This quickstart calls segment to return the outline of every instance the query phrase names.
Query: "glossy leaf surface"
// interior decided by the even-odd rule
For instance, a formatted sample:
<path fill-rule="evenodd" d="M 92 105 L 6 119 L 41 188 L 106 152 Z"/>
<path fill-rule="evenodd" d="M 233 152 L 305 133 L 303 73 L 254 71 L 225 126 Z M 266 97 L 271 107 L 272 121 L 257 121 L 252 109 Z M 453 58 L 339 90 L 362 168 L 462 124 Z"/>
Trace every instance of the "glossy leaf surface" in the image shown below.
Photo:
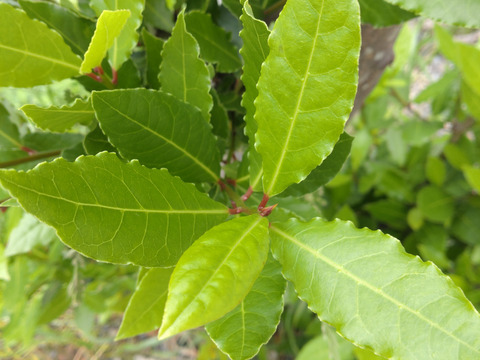
<path fill-rule="evenodd" d="M 75 13 L 61 6 L 51 2 L 39 1 L 31 1 L 21 0 L 19 3 L 24 11 L 31 17 L 39 20 L 45 23 L 49 27 L 59 33 L 65 41 L 76 54 L 83 56 L 88 47 L 90 39 L 94 32 L 95 26 L 93 22 L 85 18 L 77 16 Z"/>
<path fill-rule="evenodd" d="M 97 260 L 122 264 L 130 263 L 150 267 L 162 267 L 174 265 L 187 247 L 208 229 L 220 222 L 229 215 L 225 206 L 210 199 L 190 185 L 172 176 L 165 170 L 148 169 L 136 162 L 124 163 L 111 153 L 102 153 L 96 156 L 79 157 L 73 164 L 60 158 L 50 163 L 43 163 L 28 172 L 17 172 L 13 170 L 4 170 L 0 172 L 0 182 L 18 201 L 25 210 L 56 229 L 58 235 L 64 243 L 81 253 Z"/>
<path fill-rule="evenodd" d="M 385 2 L 384 0 L 359 0 L 362 22 L 381 27 L 391 26 L 412 19 L 415 15 L 396 6 Z"/>
<path fill-rule="evenodd" d="M 263 344 L 267 343 L 276 330 L 283 308 L 283 295 L 285 291 L 286 283 L 282 276 L 280 264 L 270 255 L 265 266 L 248 294 L 236 308 L 221 318 L 206 325 L 206 329 L 210 337 L 221 350 L 234 360 L 241 359 L 249 359 L 256 355 Z"/>
<path fill-rule="evenodd" d="M 162 326 L 159 332 L 159 339 L 164 339 L 185 330 L 191 329 L 206 324 L 219 318 L 235 308 L 248 293 L 261 271 L 267 259 L 269 245 L 268 232 L 268 221 L 258 215 L 237 218 L 221 224 L 209 230 L 201 237 L 184 253 L 178 262 L 170 280 L 169 289 Z"/>
<path fill-rule="evenodd" d="M 118 10 L 114 11 L 104 10 L 98 18 L 95 31 L 81 65 L 80 70 L 83 73 L 90 73 L 95 67 L 100 66 L 108 51 L 114 44 L 116 39 L 120 34 L 127 21 L 130 16 L 130 10 Z"/>
<path fill-rule="evenodd" d="M 210 126 L 204 120 L 201 114 L 196 108 L 162 92 L 143 89 L 131 89 L 100 92 L 95 92 L 92 96 L 93 105 L 102 130 L 107 136 L 112 144 L 128 159 L 137 159 L 145 166 L 158 168 L 165 167 L 174 175 L 180 176 L 183 180 L 191 182 L 217 181 L 220 170 L 220 157 L 216 144 L 215 138 L 211 132 Z"/>
<path fill-rule="evenodd" d="M 340 137 L 339 141 L 336 144 L 331 154 L 316 168 L 307 176 L 307 178 L 298 184 L 294 184 L 289 187 L 283 192 L 282 191 L 281 196 L 302 196 L 309 193 L 314 192 L 334 178 L 336 174 L 340 171 L 350 152 L 351 146 L 353 139 L 353 137 L 344 132 Z"/>
<path fill-rule="evenodd" d="M 265 22 L 255 19 L 251 8 L 248 2 L 244 0 L 241 18 L 243 26 L 240 36 L 243 41 L 243 46 L 240 53 L 244 61 L 243 72 L 241 79 L 245 87 L 245 91 L 242 97 L 242 106 L 246 109 L 245 122 L 245 133 L 249 139 L 249 151 L 248 156 L 250 163 L 249 167 L 250 181 L 250 185 L 254 191 L 262 191 L 262 177 L 263 173 L 262 164 L 262 158 L 255 148 L 255 134 L 257 131 L 257 125 L 254 117 L 255 113 L 255 108 L 254 101 L 258 95 L 257 84 L 260 77 L 261 67 L 269 52 L 268 39 L 270 33 Z"/>
<path fill-rule="evenodd" d="M 71 51 L 59 34 L 51 30 L 43 23 L 29 18 L 24 12 L 4 3 L 0 3 L 0 86 L 27 87 L 46 84 L 74 76 L 78 74 L 81 59 Z"/>
<path fill-rule="evenodd" d="M 358 2 L 354 0 L 341 1 L 325 0 L 313 2 L 306 0 L 289 0 L 286 4 L 275 24 L 269 39 L 270 52 L 262 68 L 261 75 L 257 86 L 259 94 L 255 102 L 258 131 L 256 137 L 256 148 L 262 157 L 264 170 L 263 183 L 264 192 L 271 196 L 278 194 L 291 184 L 300 182 L 331 153 L 343 130 L 344 124 L 353 106 L 353 100 L 356 91 L 360 42 L 360 26 Z"/>
<path fill-rule="evenodd" d="M 127 20 L 119 35 L 114 39 L 113 44 L 108 53 L 108 56 L 110 63 L 114 69 L 118 70 L 121 66 L 130 56 L 133 49 L 137 44 L 139 36 L 137 30 L 140 26 L 142 22 L 142 15 L 145 5 L 145 0 L 91 0 L 90 3 L 91 8 L 96 12 L 99 17 L 103 10 L 129 10 L 131 15 Z"/>
<path fill-rule="evenodd" d="M 157 268 L 147 269 L 147 272 L 143 274 L 131 298 L 125 311 L 121 326 L 116 337 L 117 340 L 147 332 L 157 329 L 161 326 L 168 289 L 169 280 L 174 268 Z"/>
<path fill-rule="evenodd" d="M 239 69 L 242 65 L 237 50 L 229 40 L 229 35 L 225 30 L 214 23 L 210 15 L 197 11 L 192 11 L 185 15 L 185 21 L 187 30 L 195 37 L 200 47 L 200 52 L 203 59 L 212 63 L 217 63 L 217 72 L 233 72 Z"/>
<path fill-rule="evenodd" d="M 341 335 L 358 345 L 372 349 L 377 353 L 388 358 L 407 359 L 474 359 L 480 357 L 480 316 L 458 287 L 432 263 L 424 263 L 418 258 L 406 253 L 398 240 L 380 232 L 355 228 L 352 223 L 338 220 L 331 222 L 318 219 L 305 223 L 292 219 L 286 223 L 273 225 L 270 230 L 273 254 L 282 265 L 284 276 L 293 283 L 298 294 L 322 320 L 334 326 Z"/>
<path fill-rule="evenodd" d="M 171 36 L 164 45 L 162 55 L 163 60 L 160 67 L 159 80 L 162 86 L 162 90 L 171 94 L 184 102 L 189 103 L 200 109 L 205 119 L 209 120 L 209 113 L 213 105 L 213 101 L 210 94 L 210 77 L 209 72 L 203 60 L 199 58 L 200 52 L 198 44 L 194 37 L 187 31 L 184 18 L 183 10 L 177 17 L 177 21 Z"/>
<path fill-rule="evenodd" d="M 89 98 L 85 101 L 81 99 L 77 99 L 73 104 L 69 106 L 65 105 L 60 107 L 56 106 L 52 106 L 45 108 L 34 105 L 25 105 L 20 109 L 34 122 L 36 126 L 44 130 L 49 130 L 55 132 L 64 132 L 70 129 L 77 124 L 88 125 L 96 118 Z"/>
<path fill-rule="evenodd" d="M 480 27 L 480 19 L 478 15 L 480 12 L 480 2 L 477 0 L 456 0 L 455 2 L 448 0 L 437 0 L 433 1 L 417 0 L 384 0 L 390 3 L 396 5 L 404 9 L 412 12 L 435 20 L 453 25 L 472 27 Z"/>

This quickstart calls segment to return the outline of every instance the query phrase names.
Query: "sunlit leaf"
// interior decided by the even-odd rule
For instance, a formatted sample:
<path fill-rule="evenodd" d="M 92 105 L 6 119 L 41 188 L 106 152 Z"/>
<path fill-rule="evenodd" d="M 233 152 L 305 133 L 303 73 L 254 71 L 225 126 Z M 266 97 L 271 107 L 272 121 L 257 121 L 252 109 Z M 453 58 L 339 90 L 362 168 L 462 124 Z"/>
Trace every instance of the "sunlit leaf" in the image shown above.
<path fill-rule="evenodd" d="M 0 3 L 0 86 L 28 87 L 50 83 L 56 80 L 60 80 L 78 75 L 81 59 L 71 51 L 59 34 L 49 28 L 43 23 L 29 18 L 24 12 L 4 3 Z"/>
<path fill-rule="evenodd" d="M 130 10 L 120 10 L 112 11 L 106 10 L 102 12 L 97 21 L 96 29 L 90 43 L 80 68 L 81 73 L 90 73 L 95 67 L 100 66 L 108 51 L 114 44 L 116 39 L 120 34 L 130 16 Z"/>
<path fill-rule="evenodd" d="M 356 91 L 360 42 L 360 23 L 358 2 L 354 0 L 341 1 L 325 0 L 314 2 L 307 0 L 288 0 L 274 26 L 268 42 L 271 51 L 262 67 L 261 75 L 257 86 L 259 94 L 255 102 L 258 130 L 256 138 L 256 148 L 262 157 L 264 173 L 263 180 L 264 192 L 270 196 L 278 194 L 291 184 L 300 182 L 331 153 L 343 130 L 344 124 L 353 106 L 353 99 Z"/>
<path fill-rule="evenodd" d="M 387 358 L 407 359 L 474 359 L 480 357 L 480 316 L 473 306 L 465 297 L 462 291 L 432 263 L 424 263 L 418 258 L 406 253 L 398 240 L 380 232 L 355 228 L 352 223 L 340 221 L 327 222 L 318 218 L 306 223 L 293 219 L 285 223 L 272 225 L 270 230 L 273 253 L 282 265 L 283 273 L 288 280 L 292 281 L 298 294 L 319 317 L 323 321 L 333 325 L 340 334 L 357 345 L 368 348 Z"/>
<path fill-rule="evenodd" d="M 250 163 L 249 167 L 250 179 L 250 185 L 254 191 L 262 191 L 262 178 L 263 172 L 261 155 L 255 150 L 255 134 L 257 130 L 257 125 L 254 117 L 255 113 L 255 108 L 254 101 L 258 95 L 257 84 L 260 77 L 261 67 L 269 52 L 268 42 L 267 42 L 270 32 L 263 21 L 255 19 L 249 3 L 245 0 L 243 4 L 241 19 L 243 26 L 240 36 L 243 41 L 243 46 L 240 53 L 244 61 L 243 72 L 241 79 L 245 87 L 245 91 L 242 97 L 242 106 L 246 108 L 245 123 L 245 133 L 249 139 L 249 151 L 248 156 Z"/>
<path fill-rule="evenodd" d="M 108 57 L 113 68 L 113 69 L 118 70 L 121 66 L 130 56 L 133 49 L 137 44 L 139 36 L 137 30 L 140 26 L 142 22 L 142 15 L 145 5 L 145 0 L 90 0 L 90 5 L 99 17 L 103 10 L 130 10 L 130 15 L 118 36 L 114 38 L 113 44 L 108 53 Z"/>
<path fill-rule="evenodd" d="M 102 153 L 96 156 L 79 157 L 73 164 L 60 158 L 50 163 L 43 163 L 28 172 L 17 172 L 13 170 L 0 170 L 0 183 L 15 197 L 24 209 L 57 230 L 58 235 L 64 243 L 81 253 L 97 260 L 122 264 L 132 263 L 143 266 L 162 267 L 174 265 L 187 247 L 208 229 L 220 222 L 229 215 L 225 206 L 210 199 L 190 185 L 171 175 L 165 170 L 149 169 L 142 166 L 137 162 L 124 163 L 114 154 Z"/>
<path fill-rule="evenodd" d="M 171 277 L 163 322 L 159 332 L 159 339 L 163 339 L 183 331 L 203 325 L 219 318 L 235 308 L 247 294 L 260 273 L 266 261 L 268 253 L 268 220 L 257 215 L 252 215 L 247 217 L 240 217 L 221 224 L 209 230 L 192 245 L 180 258 Z"/>
<path fill-rule="evenodd" d="M 93 22 L 85 18 L 81 17 L 64 7 L 58 5 L 52 2 L 38 1 L 32 1 L 20 0 L 19 3 L 25 12 L 32 18 L 37 19 L 43 22 L 49 27 L 59 33 L 74 52 L 82 57 L 88 48 L 90 39 L 94 32 L 95 26 Z"/>

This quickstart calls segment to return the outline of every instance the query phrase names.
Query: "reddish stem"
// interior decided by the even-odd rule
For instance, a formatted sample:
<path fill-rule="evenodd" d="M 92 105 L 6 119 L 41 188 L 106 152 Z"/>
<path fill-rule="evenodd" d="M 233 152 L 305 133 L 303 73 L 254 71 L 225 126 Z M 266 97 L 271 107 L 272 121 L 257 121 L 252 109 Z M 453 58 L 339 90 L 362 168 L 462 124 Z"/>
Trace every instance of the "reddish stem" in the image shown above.
<path fill-rule="evenodd" d="M 248 200 L 253 193 L 253 190 L 251 186 L 247 189 L 246 194 L 242 195 L 241 199 L 244 201 Z"/>
<path fill-rule="evenodd" d="M 104 71 L 102 67 L 100 66 L 98 66 L 94 68 L 94 72 L 98 73 L 99 75 L 103 75 L 104 73 Z"/>
<path fill-rule="evenodd" d="M 87 73 L 86 75 L 95 80 L 96 81 L 101 83 L 103 81 L 101 77 L 99 75 L 92 73 Z"/>
<path fill-rule="evenodd" d="M 264 208 L 265 208 L 265 207 L 269 200 L 269 196 L 266 194 L 264 194 L 262 199 L 258 207 L 259 212 L 260 211 Z"/>
<path fill-rule="evenodd" d="M 224 182 L 220 179 L 216 182 L 219 184 L 221 190 L 224 191 L 226 188 L 226 186 Z"/>
<path fill-rule="evenodd" d="M 244 212 L 244 209 L 243 209 L 239 207 L 240 208 L 235 208 L 229 209 L 229 214 L 234 215 L 240 214 L 240 213 Z"/>
<path fill-rule="evenodd" d="M 113 85 L 117 85 L 118 81 L 118 73 L 113 67 L 112 70 L 112 83 Z"/>
<path fill-rule="evenodd" d="M 226 179 L 227 183 L 233 186 L 234 187 L 236 187 L 236 180 L 234 179 Z"/>
<path fill-rule="evenodd" d="M 21 150 L 25 152 L 29 155 L 31 156 L 32 155 L 36 154 L 36 151 L 25 146 L 23 146 L 22 145 Z"/>

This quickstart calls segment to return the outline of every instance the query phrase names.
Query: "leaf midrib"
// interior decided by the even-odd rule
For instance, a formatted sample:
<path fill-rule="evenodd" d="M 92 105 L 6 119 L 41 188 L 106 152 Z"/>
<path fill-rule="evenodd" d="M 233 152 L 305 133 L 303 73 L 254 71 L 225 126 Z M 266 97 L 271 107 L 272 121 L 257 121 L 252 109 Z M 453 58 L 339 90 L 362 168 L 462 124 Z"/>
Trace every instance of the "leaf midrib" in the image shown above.
<path fill-rule="evenodd" d="M 480 354 L 480 349 L 476 349 L 466 342 L 456 336 L 442 327 L 437 323 L 432 321 L 417 311 L 387 294 L 378 288 L 359 277 L 314 249 L 302 243 L 293 237 L 272 225 L 271 225 L 270 229 L 309 253 L 321 261 L 332 267 L 338 271 L 349 277 L 358 284 L 363 286 L 394 304 L 396 306 L 400 309 L 403 309 L 408 311 L 433 327 L 437 329 L 475 352 Z"/>
<path fill-rule="evenodd" d="M 178 321 L 181 316 L 186 313 L 186 311 L 195 301 L 198 297 L 203 291 L 218 272 L 224 265 L 229 258 L 236 249 L 245 238 L 260 222 L 263 218 L 259 216 L 257 220 L 241 235 L 239 239 L 232 247 L 232 248 L 215 270 L 208 278 L 205 282 L 200 290 L 198 291 L 193 299 L 189 301 L 188 305 L 186 305 L 180 313 L 166 330 L 172 328 Z M 163 331 L 162 334 L 164 335 L 166 331 Z"/>
<path fill-rule="evenodd" d="M 53 63 L 60 65 L 67 68 L 73 69 L 78 72 L 79 70 L 79 66 L 76 66 L 71 63 L 69 63 L 52 58 L 38 54 L 23 50 L 0 44 L 0 48 L 12 51 L 12 52 L 16 52 L 32 57 L 36 58 Z"/>
<path fill-rule="evenodd" d="M 163 136 L 152 129 L 144 125 L 132 118 L 127 115 L 111 105 L 99 96 L 96 97 L 99 99 L 105 104 L 120 115 L 132 122 L 136 124 L 145 130 L 155 135 L 180 151 L 186 156 L 192 160 L 210 175 L 215 181 L 219 181 L 219 177 L 207 166 L 196 157 L 190 153 L 185 149 L 179 146 L 169 139 Z"/>
<path fill-rule="evenodd" d="M 130 208 L 123 208 L 101 204 L 85 203 L 74 201 L 66 198 L 53 195 L 41 192 L 10 181 L 2 178 L 2 182 L 6 182 L 14 186 L 22 189 L 29 192 L 32 192 L 38 195 L 66 202 L 82 207 L 90 207 L 107 209 L 122 212 L 148 213 L 171 214 L 224 214 L 228 213 L 228 209 L 201 209 L 197 210 L 185 209 L 186 210 L 178 209 L 169 209 L 169 210 L 138 208 L 140 209 Z"/>
<path fill-rule="evenodd" d="M 266 192 L 267 194 L 271 194 L 272 190 L 275 186 L 277 181 L 280 170 L 282 167 L 294 128 L 297 121 L 301 103 L 302 103 L 304 92 L 309 75 L 311 65 L 319 33 L 320 25 L 322 21 L 323 10 L 324 8 L 325 0 L 322 0 L 321 8 L 320 8 L 318 17 L 317 26 L 311 51 L 309 57 L 308 63 L 306 68 L 304 78 L 297 101 L 295 109 L 290 125 L 284 147 L 282 149 L 278 164 L 275 171 L 270 184 L 269 188 Z"/>

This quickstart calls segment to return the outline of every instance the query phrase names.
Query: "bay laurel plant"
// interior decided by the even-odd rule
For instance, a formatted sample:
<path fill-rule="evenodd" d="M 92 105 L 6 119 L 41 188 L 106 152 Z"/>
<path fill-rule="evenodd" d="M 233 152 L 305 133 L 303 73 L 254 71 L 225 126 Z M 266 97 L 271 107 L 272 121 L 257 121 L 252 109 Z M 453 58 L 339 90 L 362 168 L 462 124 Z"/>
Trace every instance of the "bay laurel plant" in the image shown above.
<path fill-rule="evenodd" d="M 381 232 L 354 226 L 352 222 L 317 218 L 305 221 L 277 203 L 286 196 L 301 199 L 334 178 L 349 154 L 352 138 L 343 129 L 352 110 L 358 82 L 358 62 L 361 44 L 361 18 L 380 17 L 384 24 L 420 15 L 451 24 L 480 28 L 480 2 L 474 0 L 438 1 L 400 0 L 287 0 L 277 19 L 266 25 L 265 6 L 256 1 L 214 3 L 130 0 L 52 3 L 21 0 L 0 3 L 0 86 L 26 88 L 72 79 L 84 86 L 89 96 L 74 96 L 73 103 L 43 107 L 26 103 L 21 109 L 29 124 L 2 112 L 0 133 L 2 144 L 17 147 L 2 164 L 0 183 L 9 198 L 4 206 L 19 207 L 51 227 L 64 244 L 90 259 L 121 265 L 132 264 L 139 267 L 138 283 L 127 307 L 117 337 L 121 339 L 157 329 L 160 340 L 203 325 L 213 342 L 232 359 L 251 359 L 273 335 L 280 320 L 286 283 L 291 282 L 299 298 L 324 322 L 333 326 L 344 338 L 383 357 L 398 359 L 480 359 L 480 316 L 463 292 L 433 264 L 405 252 L 399 240 Z M 35 140 L 26 145 L 25 138 L 40 133 L 58 141 L 46 152 Z M 29 152 L 28 164 L 24 159 L 25 151 Z"/>

